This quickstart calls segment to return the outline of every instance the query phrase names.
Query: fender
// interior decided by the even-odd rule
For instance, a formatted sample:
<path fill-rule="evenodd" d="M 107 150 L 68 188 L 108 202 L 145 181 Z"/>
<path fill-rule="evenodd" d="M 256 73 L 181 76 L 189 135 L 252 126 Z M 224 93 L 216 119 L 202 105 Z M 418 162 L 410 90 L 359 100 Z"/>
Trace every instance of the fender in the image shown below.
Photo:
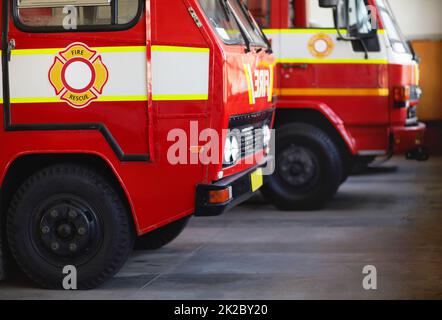
<path fill-rule="evenodd" d="M 357 151 L 356 140 L 347 129 L 344 122 L 327 104 L 320 102 L 316 101 L 302 100 L 294 101 L 277 101 L 277 109 L 307 109 L 314 110 L 322 114 L 333 126 L 342 138 L 352 155 L 356 155 Z"/>

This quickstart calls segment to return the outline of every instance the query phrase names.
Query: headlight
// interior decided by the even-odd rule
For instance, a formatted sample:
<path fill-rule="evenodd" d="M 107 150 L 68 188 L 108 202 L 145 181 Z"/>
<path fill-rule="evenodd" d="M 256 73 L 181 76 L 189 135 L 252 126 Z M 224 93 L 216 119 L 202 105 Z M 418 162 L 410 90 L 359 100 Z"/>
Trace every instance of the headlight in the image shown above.
<path fill-rule="evenodd" d="M 271 131 L 269 126 L 265 124 L 262 130 L 263 130 L 263 144 L 264 148 L 267 148 L 269 146 L 271 139 Z"/>
<path fill-rule="evenodd" d="M 235 163 L 240 157 L 240 145 L 239 140 L 237 136 L 231 133 L 229 133 L 226 138 L 226 140 L 224 150 L 224 164 L 227 165 Z"/>

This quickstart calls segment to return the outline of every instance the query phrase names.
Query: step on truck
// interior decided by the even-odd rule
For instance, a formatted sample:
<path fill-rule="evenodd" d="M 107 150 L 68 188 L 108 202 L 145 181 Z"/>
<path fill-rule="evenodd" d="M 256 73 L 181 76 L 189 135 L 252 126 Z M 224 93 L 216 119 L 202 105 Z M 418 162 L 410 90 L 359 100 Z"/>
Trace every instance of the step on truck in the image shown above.
<path fill-rule="evenodd" d="M 348 176 L 352 167 L 358 164 L 367 164 L 378 158 L 387 158 L 394 154 L 405 154 L 408 159 L 428 160 L 428 152 L 423 140 L 425 125 L 418 121 L 416 111 L 420 96 L 418 61 L 411 46 L 405 40 L 387 0 L 339 0 L 334 1 L 302 0 L 246 0 L 248 7 L 271 41 L 277 59 L 275 92 L 277 97 L 275 122 L 276 136 L 276 171 L 262 191 L 266 197 L 282 209 L 315 209 L 323 207 L 334 195 Z"/>
<path fill-rule="evenodd" d="M 79 289 L 94 288 L 113 276 L 125 263 L 135 244 L 143 249 L 155 249 L 164 246 L 180 234 L 191 215 L 202 216 L 218 215 L 253 195 L 263 185 L 263 169 L 271 160 L 269 149 L 273 112 L 271 77 L 274 63 L 269 44 L 251 16 L 237 0 L 74 0 L 55 1 L 41 0 L 2 1 L 0 26 L 2 36 L 0 162 L 2 267 L 9 258 L 33 281 L 46 288 L 62 288 L 65 268 L 75 266 Z"/>

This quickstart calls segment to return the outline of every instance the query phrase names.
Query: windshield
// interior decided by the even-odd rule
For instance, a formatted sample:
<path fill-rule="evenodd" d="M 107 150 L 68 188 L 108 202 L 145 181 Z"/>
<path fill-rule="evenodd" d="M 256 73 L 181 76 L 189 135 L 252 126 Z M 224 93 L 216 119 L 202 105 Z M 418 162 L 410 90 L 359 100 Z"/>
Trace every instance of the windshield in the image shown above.
<path fill-rule="evenodd" d="M 227 44 L 245 44 L 244 40 L 242 36 L 240 28 L 233 14 L 227 5 L 223 5 L 220 0 L 199 0 L 199 2 L 210 22 L 220 38 Z"/>
<path fill-rule="evenodd" d="M 377 0 L 377 3 L 384 26 L 390 41 L 392 47 L 395 52 L 411 54 L 411 51 L 403 35 L 395 17 L 388 1 L 382 0 Z"/>
<path fill-rule="evenodd" d="M 258 26 L 245 7 L 237 0 L 198 0 L 202 8 L 219 37 L 227 44 L 250 44 L 258 46 L 267 46 L 266 42 L 262 35 L 262 33 Z"/>

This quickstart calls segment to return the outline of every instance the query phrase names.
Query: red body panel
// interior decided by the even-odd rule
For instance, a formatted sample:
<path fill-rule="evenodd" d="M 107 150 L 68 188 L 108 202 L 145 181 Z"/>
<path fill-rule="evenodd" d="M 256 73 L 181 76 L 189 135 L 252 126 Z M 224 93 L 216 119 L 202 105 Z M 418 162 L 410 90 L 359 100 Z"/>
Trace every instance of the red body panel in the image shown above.
<path fill-rule="evenodd" d="M 101 123 L 107 128 L 124 154 L 135 154 L 148 155 L 149 161 L 124 162 L 119 158 L 99 130 L 13 131 L 0 130 L 0 185 L 14 160 L 24 155 L 37 154 L 90 154 L 98 156 L 106 161 L 115 174 L 125 192 L 133 213 L 138 234 L 142 234 L 194 212 L 196 184 L 218 181 L 218 172 L 222 170 L 222 165 L 171 165 L 167 158 L 167 150 L 174 143 L 167 140 L 168 132 L 173 129 L 182 129 L 188 134 L 190 130 L 190 121 L 197 121 L 199 131 L 209 127 L 221 132 L 229 127 L 229 118 L 233 115 L 244 114 L 273 108 L 272 102 L 260 100 L 253 106 L 249 106 L 249 94 L 247 86 L 243 84 L 243 63 L 250 63 L 253 68 L 263 63 L 272 64 L 274 59 L 268 54 L 251 52 L 245 55 L 243 46 L 226 46 L 217 38 L 206 20 L 202 19 L 203 26 L 199 28 L 188 12 L 188 7 L 192 6 L 200 18 L 203 14 L 196 0 L 146 0 L 144 14 L 136 25 L 126 31 L 58 33 L 28 33 L 19 30 L 10 18 L 9 39 L 16 39 L 16 50 L 62 48 L 79 41 L 93 47 L 147 46 L 147 66 L 140 65 L 140 69 L 147 67 L 148 101 L 94 102 L 87 108 L 76 110 L 64 103 L 11 103 L 11 125 Z M 209 87 L 209 99 L 202 101 L 152 101 L 151 49 L 152 45 L 210 48 Z M 239 165 L 225 170 L 224 177 L 254 167 L 255 163 L 247 165 Z M 4 123 L 3 112 L 0 112 L 0 122 Z"/>

